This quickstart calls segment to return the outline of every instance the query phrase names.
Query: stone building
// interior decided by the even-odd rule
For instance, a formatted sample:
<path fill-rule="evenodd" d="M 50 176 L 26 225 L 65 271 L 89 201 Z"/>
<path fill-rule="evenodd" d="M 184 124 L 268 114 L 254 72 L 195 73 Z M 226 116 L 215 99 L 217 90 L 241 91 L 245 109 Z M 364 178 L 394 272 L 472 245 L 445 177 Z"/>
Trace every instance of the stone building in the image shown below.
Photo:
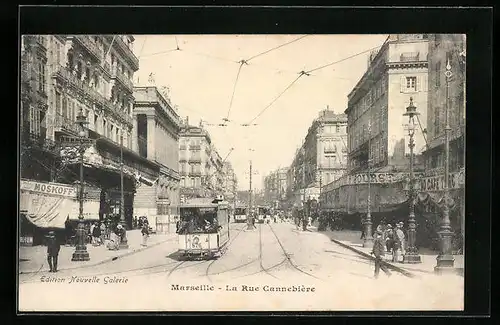
<path fill-rule="evenodd" d="M 284 168 L 279 168 L 276 170 L 269 173 L 264 179 L 264 193 L 265 201 L 269 204 L 276 208 L 280 208 L 280 209 L 284 207 L 284 202 L 286 198 L 288 185 L 287 182 L 288 168 L 286 167 Z"/>
<path fill-rule="evenodd" d="M 448 110 L 449 140 L 449 185 L 451 198 L 450 213 L 450 218 L 452 229 L 455 233 L 454 242 L 454 249 L 462 248 L 465 231 L 465 122 L 466 51 L 466 39 L 464 34 L 435 34 L 429 36 L 429 84 L 427 116 L 427 136 L 428 148 L 423 154 L 425 165 L 425 177 L 421 182 L 419 198 L 418 202 L 429 223 L 429 232 L 430 239 L 436 241 L 441 215 L 442 208 L 441 204 L 444 193 L 445 146 L 446 110 Z M 453 74 L 448 81 L 445 74 L 448 69 Z"/>
<path fill-rule="evenodd" d="M 159 172 L 158 179 L 153 186 L 142 186 L 138 188 L 134 202 L 134 214 L 143 215 L 152 217 L 158 215 L 162 216 L 166 215 L 173 216 L 178 215 L 180 179 L 179 170 L 179 148 L 180 118 L 170 104 L 158 90 L 156 86 L 134 87 L 135 104 L 133 113 L 134 121 L 132 144 L 133 149 L 148 160 L 156 162 L 159 166 Z"/>
<path fill-rule="evenodd" d="M 223 163 L 213 144 L 209 132 L 203 128 L 202 123 L 198 126 L 193 126 L 189 124 L 189 118 L 186 118 L 181 127 L 179 142 L 179 168 L 180 174 L 181 196 L 186 198 L 193 197 L 212 197 L 223 192 L 224 177 L 223 176 Z"/>
<path fill-rule="evenodd" d="M 341 177 L 345 172 L 347 168 L 347 149 L 346 145 L 347 135 L 347 116 L 344 114 L 334 114 L 336 113 L 328 108 L 320 112 L 318 117 L 314 120 L 309 128 L 303 144 L 297 151 L 290 167 L 290 170 L 293 176 L 289 181 L 289 187 L 293 188 L 293 199 L 295 206 L 300 205 L 302 201 L 312 198 L 318 199 L 320 192 L 320 187 Z"/>
<path fill-rule="evenodd" d="M 44 180 L 65 184 L 73 184 L 79 181 L 79 154 L 75 146 L 60 145 L 68 137 L 78 137 L 81 130 L 75 123 L 78 114 L 84 114 L 88 123 L 85 128 L 85 136 L 96 141 L 84 151 L 84 180 L 87 188 L 94 188 L 98 190 L 98 209 L 85 211 L 86 219 L 101 218 L 108 216 L 119 216 L 123 213 L 127 225 L 131 227 L 133 212 L 133 202 L 138 180 L 148 187 L 159 175 L 159 164 L 141 156 L 132 146 L 134 91 L 132 77 L 139 67 L 139 61 L 133 51 L 134 38 L 130 35 L 41 35 L 32 37 L 28 43 L 41 45 L 35 51 L 33 46 L 24 47 L 23 52 L 30 53 L 22 63 L 22 71 L 31 71 L 32 85 L 36 84 L 39 99 L 35 100 L 46 105 L 22 105 L 22 114 L 25 118 L 23 122 L 29 120 L 30 131 L 38 136 L 40 145 L 46 146 L 50 143 L 56 143 L 55 156 L 43 162 L 44 174 L 37 172 Z M 121 165 L 123 161 L 123 179 L 124 209 L 121 208 Z M 34 172 L 26 171 L 24 176 L 34 176 Z M 70 214 L 70 219 L 78 217 Z M 26 69 L 30 65 L 35 68 Z M 34 150 L 24 150 L 30 153 Z"/>
<path fill-rule="evenodd" d="M 368 68 L 348 96 L 348 106 L 345 112 L 348 119 L 348 174 L 326 185 L 322 194 L 322 208 L 330 212 L 346 217 L 351 224 L 360 227 L 360 216 L 370 212 L 375 225 L 383 218 L 390 222 L 406 220 L 408 215 L 407 192 L 409 164 L 409 150 L 408 117 L 403 115 L 412 100 L 419 114 L 414 135 L 415 146 L 414 151 L 415 159 L 414 170 L 417 175 L 422 172 L 424 167 L 421 156 L 426 147 L 425 135 L 427 122 L 428 80 L 428 62 L 429 42 L 427 34 L 393 34 L 388 37 L 379 50 L 372 52 L 368 58 Z"/>

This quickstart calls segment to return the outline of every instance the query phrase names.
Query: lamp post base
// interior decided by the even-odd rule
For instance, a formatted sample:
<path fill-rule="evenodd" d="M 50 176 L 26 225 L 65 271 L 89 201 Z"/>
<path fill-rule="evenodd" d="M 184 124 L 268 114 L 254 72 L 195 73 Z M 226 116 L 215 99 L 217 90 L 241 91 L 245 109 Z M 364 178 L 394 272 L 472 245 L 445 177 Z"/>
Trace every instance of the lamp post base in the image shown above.
<path fill-rule="evenodd" d="M 456 273 L 456 270 L 454 266 L 454 259 L 453 255 L 440 255 L 436 258 L 437 262 L 437 267 L 436 265 L 434 269 L 435 273 L 440 274 Z"/>
<path fill-rule="evenodd" d="M 73 254 L 72 257 L 71 261 L 89 261 L 90 259 L 89 253 L 88 252 L 84 246 L 82 250 L 82 248 L 77 248 Z"/>
<path fill-rule="evenodd" d="M 120 240 L 119 249 L 128 249 L 129 247 L 127 238 L 125 237 L 121 242 Z"/>
<path fill-rule="evenodd" d="M 363 247 L 366 248 L 373 248 L 374 241 L 372 237 L 365 237 L 365 238 L 363 242 Z"/>
<path fill-rule="evenodd" d="M 421 256 L 417 253 L 408 253 L 403 256 L 403 263 L 408 264 L 417 264 L 422 263 Z"/>

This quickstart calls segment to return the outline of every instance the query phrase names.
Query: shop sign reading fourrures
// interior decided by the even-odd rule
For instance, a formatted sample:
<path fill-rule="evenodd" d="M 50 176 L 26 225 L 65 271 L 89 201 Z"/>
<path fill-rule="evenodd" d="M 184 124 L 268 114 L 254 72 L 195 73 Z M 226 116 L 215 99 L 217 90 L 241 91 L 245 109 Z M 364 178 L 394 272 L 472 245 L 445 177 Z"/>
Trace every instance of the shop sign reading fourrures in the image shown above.
<path fill-rule="evenodd" d="M 426 177 L 422 178 L 420 182 L 420 191 L 425 192 L 429 192 L 440 191 L 444 190 L 445 180 L 443 175 L 437 175 L 439 176 Z M 465 171 L 461 169 L 461 171 L 449 174 L 449 189 L 457 189 L 462 187 L 465 183 Z"/>

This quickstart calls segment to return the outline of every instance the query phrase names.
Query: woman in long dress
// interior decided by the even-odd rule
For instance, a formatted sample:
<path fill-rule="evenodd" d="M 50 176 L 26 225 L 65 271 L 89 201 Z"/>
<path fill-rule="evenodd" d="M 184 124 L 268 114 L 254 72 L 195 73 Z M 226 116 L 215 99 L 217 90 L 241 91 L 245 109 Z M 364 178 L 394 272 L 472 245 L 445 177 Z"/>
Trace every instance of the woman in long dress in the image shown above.
<path fill-rule="evenodd" d="M 146 245 L 147 247 L 147 240 L 149 236 L 149 227 L 148 223 L 144 223 L 141 231 L 142 237 L 142 243 L 141 245 L 145 247 Z"/>

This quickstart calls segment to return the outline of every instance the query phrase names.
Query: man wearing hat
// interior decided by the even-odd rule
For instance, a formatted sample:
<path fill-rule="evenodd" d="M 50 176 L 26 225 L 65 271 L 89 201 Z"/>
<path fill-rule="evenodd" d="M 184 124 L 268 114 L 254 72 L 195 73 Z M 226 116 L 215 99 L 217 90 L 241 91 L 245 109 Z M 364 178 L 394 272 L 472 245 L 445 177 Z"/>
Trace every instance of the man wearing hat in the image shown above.
<path fill-rule="evenodd" d="M 389 254 L 392 250 L 394 238 L 393 240 L 394 233 L 393 232 L 392 226 L 391 224 L 387 224 L 385 232 L 385 240 L 387 252 L 389 252 Z"/>
<path fill-rule="evenodd" d="M 60 244 L 56 237 L 55 232 L 53 231 L 49 231 L 47 238 L 47 260 L 50 268 L 49 272 L 57 272 L 58 256 L 60 249 Z"/>
<path fill-rule="evenodd" d="M 375 256 L 375 263 L 374 278 L 378 278 L 380 268 L 381 269 L 390 277 L 391 273 L 384 264 L 382 257 L 385 256 L 385 244 L 382 236 L 382 232 L 380 231 L 376 231 L 375 234 L 374 242 L 373 247 L 371 254 Z"/>

